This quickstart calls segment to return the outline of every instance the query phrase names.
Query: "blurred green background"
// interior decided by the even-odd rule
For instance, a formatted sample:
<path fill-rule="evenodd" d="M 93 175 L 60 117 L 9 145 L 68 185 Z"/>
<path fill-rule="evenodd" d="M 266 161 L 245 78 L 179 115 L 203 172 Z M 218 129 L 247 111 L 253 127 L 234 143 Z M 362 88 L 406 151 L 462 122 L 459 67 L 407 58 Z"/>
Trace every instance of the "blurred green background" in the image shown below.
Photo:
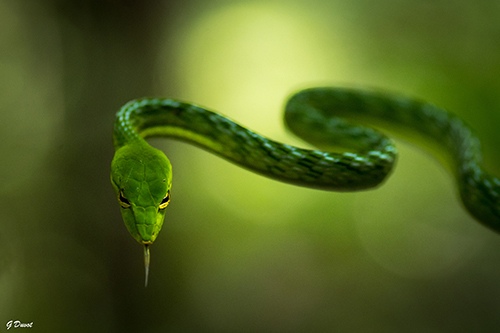
<path fill-rule="evenodd" d="M 459 204 L 452 179 L 434 159 L 413 146 L 401 143 L 399 164 L 391 178 L 378 190 L 355 193 L 330 193 L 286 185 L 253 174 L 185 144 L 156 138 L 150 142 L 167 153 L 174 166 L 173 197 L 162 232 L 153 246 L 149 288 L 144 289 L 142 249 L 125 230 L 109 179 L 109 166 L 113 153 L 111 134 L 115 111 L 128 100 L 144 96 L 164 96 L 190 101 L 214 109 L 267 136 L 290 143 L 303 144 L 284 130 L 280 114 L 285 98 L 298 89 L 320 85 L 376 86 L 424 98 L 454 111 L 471 124 L 483 142 L 486 166 L 495 174 L 500 175 L 500 134 L 500 2 L 496 0 L 454 1 L 352 0 L 221 1 L 7 0 L 0 2 L 0 142 L 0 333 L 9 319 L 34 323 L 31 332 L 500 332 L 500 237 L 471 219 Z"/>

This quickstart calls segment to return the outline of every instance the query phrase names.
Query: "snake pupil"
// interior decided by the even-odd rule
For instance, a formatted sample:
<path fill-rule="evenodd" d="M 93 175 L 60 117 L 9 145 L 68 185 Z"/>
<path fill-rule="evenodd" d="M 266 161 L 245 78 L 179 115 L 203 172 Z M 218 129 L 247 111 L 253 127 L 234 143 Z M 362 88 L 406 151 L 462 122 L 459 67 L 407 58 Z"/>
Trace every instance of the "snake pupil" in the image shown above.
<path fill-rule="evenodd" d="M 131 204 L 130 203 L 124 196 L 123 193 L 123 191 L 120 191 L 119 195 L 119 199 L 120 205 L 124 208 L 129 208 Z"/>
<path fill-rule="evenodd" d="M 169 203 L 170 201 L 170 192 L 167 192 L 166 196 L 163 198 L 159 206 L 159 209 L 165 209 Z"/>

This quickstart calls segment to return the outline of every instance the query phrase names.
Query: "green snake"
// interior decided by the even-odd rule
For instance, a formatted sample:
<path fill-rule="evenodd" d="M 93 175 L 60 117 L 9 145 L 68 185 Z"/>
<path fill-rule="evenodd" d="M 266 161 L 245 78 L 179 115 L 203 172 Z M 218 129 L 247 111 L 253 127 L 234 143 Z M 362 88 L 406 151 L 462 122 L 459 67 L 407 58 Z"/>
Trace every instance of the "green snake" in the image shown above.
<path fill-rule="evenodd" d="M 118 111 L 114 127 L 114 141 L 115 153 L 111 166 L 111 181 L 116 193 L 125 225 L 135 240 L 144 245 L 144 252 L 147 284 L 150 258 L 149 247 L 155 240 L 162 226 L 172 187 L 172 167 L 165 154 L 147 143 L 144 138 L 155 136 L 176 138 L 196 145 L 250 170 L 277 180 L 297 185 L 335 191 L 356 191 L 377 187 L 391 171 L 396 160 L 397 152 L 392 140 L 372 128 L 358 125 L 358 123 L 379 123 L 432 141 L 443 149 L 447 156 L 447 165 L 455 179 L 463 205 L 476 220 L 500 233 L 500 179 L 488 174 L 483 168 L 479 141 L 460 118 L 430 103 L 398 95 L 375 91 L 344 88 L 311 88 L 294 94 L 286 104 L 284 119 L 288 128 L 301 138 L 319 148 L 330 148 L 330 150 L 304 149 L 274 141 L 250 130 L 217 113 L 193 104 L 170 99 L 150 98 L 132 100 Z M 331 148 L 342 149 L 334 153 Z"/>

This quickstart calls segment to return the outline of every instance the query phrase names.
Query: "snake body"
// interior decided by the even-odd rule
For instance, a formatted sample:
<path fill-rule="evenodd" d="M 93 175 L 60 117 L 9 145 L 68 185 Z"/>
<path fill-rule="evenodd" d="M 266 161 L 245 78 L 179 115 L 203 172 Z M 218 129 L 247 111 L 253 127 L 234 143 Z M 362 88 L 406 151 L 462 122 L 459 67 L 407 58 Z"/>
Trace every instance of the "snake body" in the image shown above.
<path fill-rule="evenodd" d="M 372 128 L 358 125 L 358 123 L 381 122 L 402 132 L 414 133 L 439 145 L 448 156 L 448 166 L 456 181 L 463 206 L 480 222 L 500 233 L 500 180 L 483 170 L 480 143 L 463 121 L 454 115 L 430 103 L 398 95 L 369 90 L 342 88 L 312 88 L 299 92 L 291 97 L 285 108 L 285 123 L 295 134 L 317 147 L 339 147 L 344 150 L 340 152 L 316 149 L 304 149 L 274 141 L 250 130 L 217 113 L 193 104 L 170 99 L 148 98 L 130 101 L 120 109 L 116 116 L 113 139 L 116 152 L 111 166 L 111 180 L 119 201 L 124 222 L 132 236 L 140 243 L 145 245 L 146 266 L 149 266 L 149 244 L 154 242 L 163 224 L 165 209 L 169 202 L 172 177 L 172 170 L 169 160 L 164 154 L 147 143 L 144 138 L 155 136 L 171 137 L 192 143 L 243 167 L 274 179 L 298 185 L 335 191 L 354 191 L 372 188 L 382 183 L 392 169 L 398 154 L 392 140 Z"/>

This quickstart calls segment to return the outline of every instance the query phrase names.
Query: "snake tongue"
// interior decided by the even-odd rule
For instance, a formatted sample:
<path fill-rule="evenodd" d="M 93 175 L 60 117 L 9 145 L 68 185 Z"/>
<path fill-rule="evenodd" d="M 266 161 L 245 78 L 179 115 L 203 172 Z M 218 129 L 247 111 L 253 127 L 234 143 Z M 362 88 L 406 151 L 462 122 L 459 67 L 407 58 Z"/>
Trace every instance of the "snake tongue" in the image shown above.
<path fill-rule="evenodd" d="M 150 257 L 149 244 L 144 244 L 144 256 L 145 274 L 145 287 L 147 287 L 148 283 L 149 273 L 150 261 Z"/>

